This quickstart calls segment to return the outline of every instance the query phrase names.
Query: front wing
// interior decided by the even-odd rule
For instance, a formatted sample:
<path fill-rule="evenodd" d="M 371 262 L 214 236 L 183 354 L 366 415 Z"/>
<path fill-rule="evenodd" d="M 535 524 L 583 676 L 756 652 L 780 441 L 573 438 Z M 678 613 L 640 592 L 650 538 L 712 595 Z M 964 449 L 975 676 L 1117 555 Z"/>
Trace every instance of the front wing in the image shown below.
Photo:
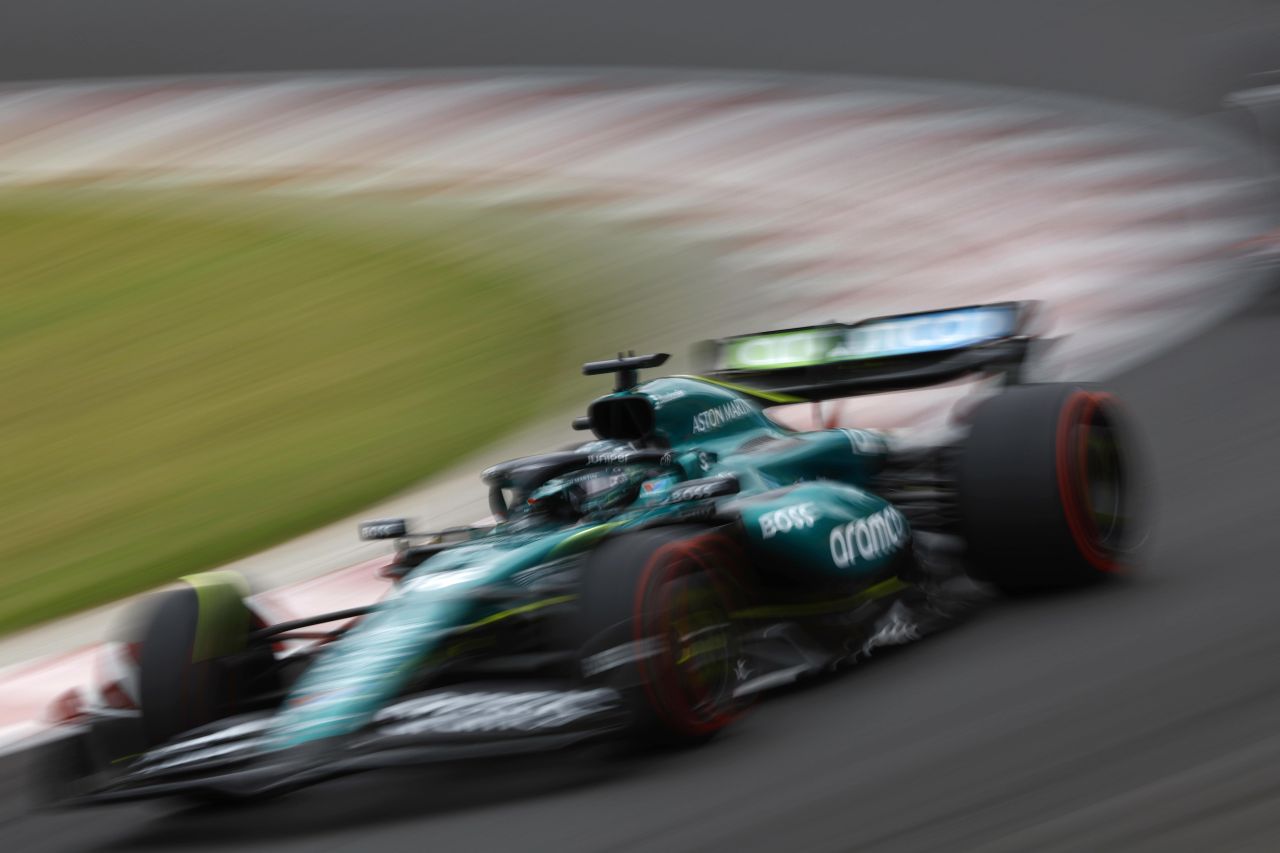
<path fill-rule="evenodd" d="M 620 693 L 608 688 L 578 689 L 534 688 L 488 689 L 468 684 L 466 688 L 436 689 L 384 707 L 371 726 L 354 735 L 283 749 L 271 748 L 271 712 L 232 717 L 194 731 L 176 741 L 126 758 L 107 758 L 138 738 L 138 719 L 101 719 L 83 727 L 45 771 L 62 778 L 57 785 L 44 784 L 50 798 L 63 805 L 87 805 L 182 794 L 231 799 L 271 796 L 331 778 L 379 768 L 521 754 L 553 750 L 614 735 L 626 727 L 629 718 Z"/>

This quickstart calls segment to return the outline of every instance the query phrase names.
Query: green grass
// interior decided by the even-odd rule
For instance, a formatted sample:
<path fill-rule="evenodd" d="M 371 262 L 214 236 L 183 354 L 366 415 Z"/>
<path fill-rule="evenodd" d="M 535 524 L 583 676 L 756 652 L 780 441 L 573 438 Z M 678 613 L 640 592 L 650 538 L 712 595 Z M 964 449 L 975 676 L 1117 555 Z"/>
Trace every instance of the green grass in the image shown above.
<path fill-rule="evenodd" d="M 458 223 L 400 229 L 335 227 L 342 215 L 317 216 L 309 205 L 259 207 L 156 196 L 93 196 L 64 192 L 8 192 L 0 201 L 0 633 L 122 596 L 265 547 L 394 493 L 562 399 L 545 379 L 547 366 L 564 364 L 574 316 L 537 285 L 556 271 L 550 260 L 523 262 L 478 238 L 460 242 Z"/>

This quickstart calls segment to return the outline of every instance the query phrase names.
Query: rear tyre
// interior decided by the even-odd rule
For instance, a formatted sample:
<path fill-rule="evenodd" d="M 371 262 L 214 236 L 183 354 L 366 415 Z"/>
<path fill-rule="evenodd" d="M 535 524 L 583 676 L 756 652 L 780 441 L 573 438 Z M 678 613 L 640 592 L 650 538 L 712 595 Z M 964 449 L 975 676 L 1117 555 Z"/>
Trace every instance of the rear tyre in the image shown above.
<path fill-rule="evenodd" d="M 211 572 L 184 578 L 180 584 L 155 596 L 141 622 L 138 662 L 139 698 L 144 736 L 149 745 L 158 745 L 184 732 L 238 712 L 251 694 L 271 689 L 273 657 L 268 646 L 253 652 L 248 651 L 249 634 L 253 627 L 253 615 L 243 600 L 247 591 L 243 580 L 232 572 Z"/>
<path fill-rule="evenodd" d="M 588 557 L 575 635 L 582 644 L 582 670 L 588 681 L 613 686 L 621 691 L 632 717 L 634 734 L 643 742 L 677 746 L 693 745 L 709 739 L 735 719 L 747 704 L 733 693 L 738 684 L 739 636 L 732 615 L 740 600 L 734 578 L 742 557 L 738 545 L 729 536 L 702 528 L 674 527 L 635 532 L 605 542 Z"/>
<path fill-rule="evenodd" d="M 970 434 L 960 449 L 957 470 L 961 525 L 970 550 L 970 574 L 1011 593 L 1078 586 L 1122 573 L 1129 565 L 1135 500 L 1130 467 L 1116 405 L 1109 395 L 1064 383 L 1014 387 L 982 403 L 973 414 Z"/>

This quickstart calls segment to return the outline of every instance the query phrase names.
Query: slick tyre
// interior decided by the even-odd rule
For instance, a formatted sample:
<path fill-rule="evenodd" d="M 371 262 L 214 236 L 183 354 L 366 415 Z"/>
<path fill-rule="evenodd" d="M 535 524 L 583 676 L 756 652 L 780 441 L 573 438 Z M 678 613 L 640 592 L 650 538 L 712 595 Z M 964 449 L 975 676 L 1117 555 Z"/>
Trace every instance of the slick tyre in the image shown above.
<path fill-rule="evenodd" d="M 740 598 L 734 578 L 742 557 L 737 543 L 725 534 L 698 528 L 672 527 L 636 532 L 608 540 L 592 553 L 586 564 L 576 636 L 582 641 L 582 672 L 588 682 L 613 686 L 621 691 L 638 741 L 671 746 L 697 745 L 713 736 L 743 712 L 746 703 L 734 695 L 738 682 L 739 634 L 731 616 Z"/>
<path fill-rule="evenodd" d="M 138 687 L 144 738 L 149 745 L 161 744 L 182 733 L 237 712 L 252 694 L 272 689 L 273 658 L 268 646 L 250 653 L 247 642 L 255 621 L 244 601 L 246 590 L 243 580 L 232 572 L 212 572 L 183 579 L 179 584 L 154 596 L 139 624 Z"/>
<path fill-rule="evenodd" d="M 982 403 L 972 415 L 970 434 L 959 449 L 957 481 L 961 527 L 969 547 L 970 574 L 1012 594 L 1084 585 L 1122 573 L 1128 568 L 1136 504 L 1130 457 L 1116 405 L 1109 395 L 1065 383 L 1014 387 Z"/>

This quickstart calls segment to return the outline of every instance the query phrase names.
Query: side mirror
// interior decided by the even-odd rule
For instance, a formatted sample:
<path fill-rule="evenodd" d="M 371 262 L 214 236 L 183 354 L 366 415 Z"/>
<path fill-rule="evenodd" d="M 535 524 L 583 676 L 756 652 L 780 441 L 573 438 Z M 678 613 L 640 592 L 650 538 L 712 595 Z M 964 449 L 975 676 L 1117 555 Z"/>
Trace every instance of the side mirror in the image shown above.
<path fill-rule="evenodd" d="M 360 523 L 358 527 L 359 538 L 365 541 L 404 538 L 407 534 L 407 520 L 402 518 L 373 520 Z"/>

